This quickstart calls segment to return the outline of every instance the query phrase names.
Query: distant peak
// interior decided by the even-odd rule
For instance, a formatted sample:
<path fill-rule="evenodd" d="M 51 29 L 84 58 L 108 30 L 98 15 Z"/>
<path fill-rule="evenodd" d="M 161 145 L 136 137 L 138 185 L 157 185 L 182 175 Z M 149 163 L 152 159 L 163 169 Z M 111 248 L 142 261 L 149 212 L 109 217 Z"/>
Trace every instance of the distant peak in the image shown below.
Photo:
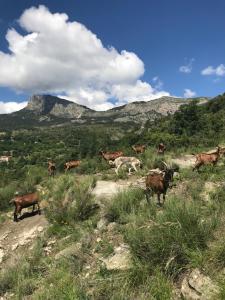
<path fill-rule="evenodd" d="M 63 117 L 76 117 L 82 114 L 86 111 L 90 111 L 90 109 L 84 106 L 78 104 L 74 102 L 63 99 L 55 96 L 49 95 L 42 95 L 37 94 L 33 95 L 29 98 L 28 103 L 25 109 L 26 110 L 32 111 L 38 114 L 43 115 L 49 115 L 47 114 Z"/>

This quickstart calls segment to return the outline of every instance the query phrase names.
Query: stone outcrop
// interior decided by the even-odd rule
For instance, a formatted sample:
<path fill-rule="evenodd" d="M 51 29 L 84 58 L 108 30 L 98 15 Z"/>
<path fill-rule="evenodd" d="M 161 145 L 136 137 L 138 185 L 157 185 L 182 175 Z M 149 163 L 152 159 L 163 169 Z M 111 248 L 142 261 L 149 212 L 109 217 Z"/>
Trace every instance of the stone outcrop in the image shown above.
<path fill-rule="evenodd" d="M 216 296 L 219 291 L 218 287 L 215 285 L 209 277 L 202 274 L 199 269 L 195 269 L 192 271 L 186 276 L 185 277 L 182 282 L 181 291 L 182 296 L 187 300 L 212 300 L 217 299 Z"/>

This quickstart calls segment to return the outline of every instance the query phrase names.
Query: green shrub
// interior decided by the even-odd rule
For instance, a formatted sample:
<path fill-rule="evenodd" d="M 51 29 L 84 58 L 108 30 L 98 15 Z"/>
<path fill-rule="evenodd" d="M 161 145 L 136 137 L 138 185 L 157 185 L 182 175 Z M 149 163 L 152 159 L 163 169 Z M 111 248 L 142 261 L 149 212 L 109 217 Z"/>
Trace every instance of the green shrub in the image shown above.
<path fill-rule="evenodd" d="M 142 190 L 138 188 L 133 188 L 119 193 L 112 198 L 107 212 L 107 216 L 110 221 L 117 221 L 121 222 L 125 221 L 127 215 L 133 213 L 135 213 L 138 209 L 140 205 L 140 203 L 143 198 L 144 194 Z"/>
<path fill-rule="evenodd" d="M 125 229 L 125 238 L 131 247 L 134 257 L 139 259 L 142 263 L 147 264 L 152 271 L 157 268 L 171 275 L 177 276 L 180 271 L 189 264 L 188 250 L 205 249 L 207 246 L 207 241 L 212 237 L 212 233 L 215 226 L 215 219 L 213 218 L 204 219 L 200 206 L 192 203 L 186 204 L 176 201 L 168 201 L 163 212 L 157 215 L 152 224 L 149 227 L 143 226 L 138 227 L 137 224 L 133 224 Z"/>
<path fill-rule="evenodd" d="M 87 300 L 88 298 L 82 289 L 71 274 L 65 269 L 58 269 L 53 272 L 48 277 L 45 281 L 43 286 L 42 289 L 33 295 L 32 299 L 37 300 L 73 300 L 77 299 L 82 300 Z"/>
<path fill-rule="evenodd" d="M 106 161 L 100 158 L 89 158 L 85 160 L 82 160 L 81 164 L 77 169 L 77 173 L 82 174 L 93 174 L 99 172 L 105 171 L 109 169 L 109 166 Z"/>
<path fill-rule="evenodd" d="M 153 276 L 152 275 L 151 280 L 149 284 L 150 293 L 153 299 L 158 300 L 166 300 L 173 299 L 172 294 L 172 286 L 169 280 L 160 270 L 156 269 Z"/>
<path fill-rule="evenodd" d="M 39 279 L 45 273 L 48 268 L 48 264 L 45 264 L 44 259 L 42 262 L 43 254 L 43 246 L 42 241 L 38 240 L 34 248 L 30 253 L 30 255 L 26 257 L 22 257 L 16 264 L 7 268 L 0 273 L 0 295 L 2 295 L 8 291 L 11 291 L 17 295 L 17 299 L 24 299 L 24 296 L 30 295 L 34 292 L 38 285 Z"/>
<path fill-rule="evenodd" d="M 10 205 L 10 199 L 11 201 L 13 197 L 16 190 L 16 184 L 14 183 L 11 184 L 4 187 L 0 188 L 0 211 L 4 211 L 8 209 L 9 209 Z"/>
<path fill-rule="evenodd" d="M 48 184 L 48 193 L 47 197 L 48 199 L 49 205 L 46 211 L 46 215 L 50 222 L 54 223 L 71 225 L 76 222 L 83 221 L 89 218 L 94 212 L 97 206 L 93 201 L 94 198 L 91 192 L 94 187 L 96 182 L 95 178 L 91 177 L 84 178 L 78 180 L 72 175 L 65 174 L 57 178 L 50 180 Z"/>

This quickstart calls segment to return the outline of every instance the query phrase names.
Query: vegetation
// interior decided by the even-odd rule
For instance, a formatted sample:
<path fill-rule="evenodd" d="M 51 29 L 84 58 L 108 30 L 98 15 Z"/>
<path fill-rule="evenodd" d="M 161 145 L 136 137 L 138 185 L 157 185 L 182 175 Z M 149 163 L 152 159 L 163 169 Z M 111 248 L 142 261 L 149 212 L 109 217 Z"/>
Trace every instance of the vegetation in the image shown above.
<path fill-rule="evenodd" d="M 95 178 L 86 178 L 82 180 L 74 179 L 74 176 L 68 175 L 63 175 L 55 179 L 50 180 L 47 185 L 47 189 L 48 191 L 46 197 L 49 201 L 49 204 L 46 210 L 46 215 L 50 222 L 60 224 L 65 224 L 72 225 L 77 222 L 86 220 L 91 216 L 98 207 L 93 201 L 93 197 L 91 192 L 95 185 Z"/>
<path fill-rule="evenodd" d="M 4 222 L 7 217 L 6 213 L 10 208 L 9 202 L 16 191 L 22 194 L 38 190 L 44 206 L 44 213 L 49 222 L 48 230 L 36 243 L 32 250 L 26 248 L 26 254 L 18 261 L 0 272 L 0 297 L 8 292 L 13 294 L 12 299 L 64 299 L 166 299 L 173 299 L 174 290 L 180 283 L 187 269 L 198 268 L 206 273 L 218 284 L 220 291 L 219 299 L 224 299 L 225 291 L 224 268 L 225 251 L 224 242 L 225 204 L 224 179 L 225 171 L 223 158 L 217 167 L 207 166 L 199 173 L 186 169 L 181 170 L 180 178 L 175 180 L 176 187 L 170 191 L 163 208 L 157 207 L 155 198 L 148 205 L 142 188 L 130 188 L 109 199 L 95 199 L 92 192 L 98 178 L 116 180 L 128 177 L 122 172 L 118 177 L 98 153 L 100 149 L 114 150 L 121 149 L 128 155 L 134 155 L 130 146 L 136 143 L 145 143 L 150 145 L 145 153 L 139 156 L 145 167 L 137 173 L 137 177 L 145 176 L 149 168 L 159 167 L 161 163 L 155 152 L 155 145 L 162 141 L 167 145 L 167 152 L 163 159 L 168 162 L 178 154 L 195 152 L 208 149 L 224 142 L 225 122 L 221 117 L 225 112 L 225 94 L 204 105 L 198 105 L 195 101 L 183 107 L 173 116 L 168 116 L 154 123 L 148 123 L 141 135 L 137 128 L 119 128 L 113 125 L 87 127 L 68 124 L 63 127 L 51 128 L 34 128 L 29 130 L 9 131 L 1 137 L 0 152 L 3 154 L 13 150 L 13 158 L 8 165 L 0 164 L 1 177 L 0 182 L 0 222 Z M 128 244 L 131 255 L 131 264 L 126 270 L 108 270 L 102 261 L 114 255 L 116 247 L 123 243 Z M 64 174 L 63 169 L 64 162 L 73 159 L 82 159 L 81 167 Z M 57 173 L 55 177 L 47 177 L 47 161 L 51 158 L 57 163 Z M 56 255 L 71 246 L 75 252 L 56 259 Z M 49 255 L 45 254 L 49 240 L 54 242 Z M 211 183 L 215 188 L 209 191 L 206 190 L 205 183 Z M 106 225 L 98 226 L 104 218 Z"/>

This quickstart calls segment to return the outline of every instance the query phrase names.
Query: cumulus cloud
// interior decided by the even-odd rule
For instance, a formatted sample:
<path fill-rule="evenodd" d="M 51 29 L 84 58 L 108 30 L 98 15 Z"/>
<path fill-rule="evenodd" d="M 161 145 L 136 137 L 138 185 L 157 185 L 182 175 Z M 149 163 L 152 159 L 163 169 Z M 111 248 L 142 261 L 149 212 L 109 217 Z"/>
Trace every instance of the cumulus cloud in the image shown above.
<path fill-rule="evenodd" d="M 27 102 L 23 102 L 19 103 L 15 102 L 4 102 L 0 101 L 0 114 L 5 114 L 14 112 L 20 110 L 26 106 L 27 104 Z"/>
<path fill-rule="evenodd" d="M 214 68 L 213 66 L 209 66 L 201 71 L 201 74 L 206 76 L 209 75 L 224 76 L 225 74 L 225 65 L 221 64 L 220 65 Z"/>
<path fill-rule="evenodd" d="M 184 97 L 187 98 L 191 98 L 196 96 L 196 92 L 195 92 L 190 89 L 185 89 L 184 92 Z"/>
<path fill-rule="evenodd" d="M 194 59 L 193 57 L 192 59 L 190 59 L 188 63 L 185 65 L 180 66 L 179 69 L 180 72 L 185 73 L 187 74 L 192 72 Z"/>
<path fill-rule="evenodd" d="M 0 51 L 0 86 L 10 87 L 17 91 L 29 93 L 52 93 L 64 96 L 63 97 L 88 106 L 92 108 L 102 110 L 113 106 L 109 99 L 115 98 L 118 102 L 127 102 L 135 100 L 149 100 L 169 93 L 161 91 L 140 79 L 144 72 L 144 63 L 135 53 L 124 50 L 119 52 L 113 47 L 105 47 L 97 36 L 80 23 L 75 21 L 70 22 L 66 13 L 51 13 L 46 6 L 41 5 L 38 7 L 32 7 L 24 11 L 18 22 L 26 34 L 22 35 L 14 29 L 9 29 L 6 36 L 9 46 L 10 53 L 5 53 Z"/>

